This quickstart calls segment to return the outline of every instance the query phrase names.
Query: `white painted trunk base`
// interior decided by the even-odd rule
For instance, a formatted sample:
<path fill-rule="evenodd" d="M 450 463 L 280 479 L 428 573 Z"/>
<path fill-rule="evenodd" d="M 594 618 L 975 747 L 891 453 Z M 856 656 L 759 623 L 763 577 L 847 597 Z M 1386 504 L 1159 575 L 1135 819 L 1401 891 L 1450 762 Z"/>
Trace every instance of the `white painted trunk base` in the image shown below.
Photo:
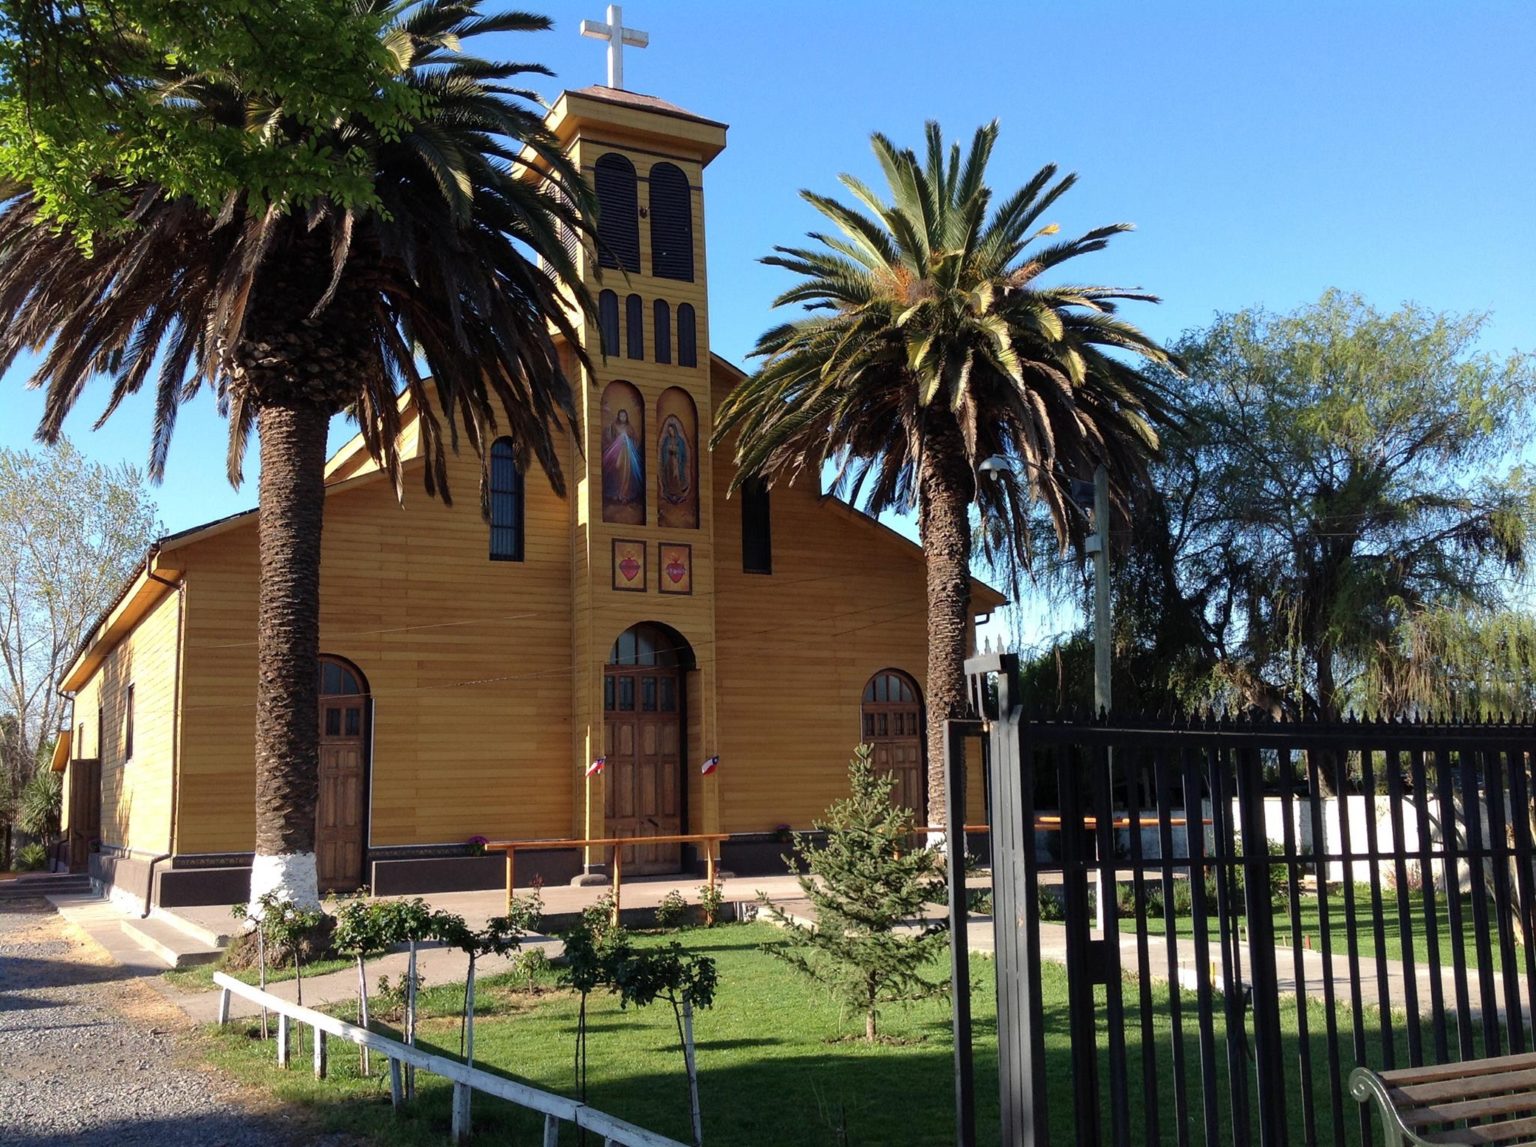
<path fill-rule="evenodd" d="M 251 891 L 250 910 L 255 915 L 258 911 L 257 904 L 260 898 L 270 892 L 280 900 L 293 902 L 300 909 L 316 909 L 321 905 L 318 891 L 316 857 L 313 852 L 292 854 L 268 855 L 257 854 L 253 859 L 251 874 Z"/>

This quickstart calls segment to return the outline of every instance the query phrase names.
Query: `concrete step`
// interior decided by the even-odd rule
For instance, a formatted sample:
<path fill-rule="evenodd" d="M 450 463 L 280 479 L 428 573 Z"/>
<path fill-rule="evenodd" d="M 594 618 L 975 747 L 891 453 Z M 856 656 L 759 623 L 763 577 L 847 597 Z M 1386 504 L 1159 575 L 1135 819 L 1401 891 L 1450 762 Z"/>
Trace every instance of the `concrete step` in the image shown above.
<path fill-rule="evenodd" d="M 132 941 L 171 968 L 177 968 L 212 962 L 219 958 L 222 949 L 204 943 L 181 929 L 161 919 L 153 917 L 121 921 L 122 932 Z"/>
<path fill-rule="evenodd" d="M 82 874 L 31 874 L 0 882 L 0 900 L 11 900 L 62 894 L 87 894 L 91 892 L 90 878 Z"/>
<path fill-rule="evenodd" d="M 228 946 L 239 925 L 230 917 L 227 924 L 211 925 L 182 915 L 173 909 L 154 908 L 149 919 L 161 921 L 177 929 L 204 947 L 223 949 Z"/>

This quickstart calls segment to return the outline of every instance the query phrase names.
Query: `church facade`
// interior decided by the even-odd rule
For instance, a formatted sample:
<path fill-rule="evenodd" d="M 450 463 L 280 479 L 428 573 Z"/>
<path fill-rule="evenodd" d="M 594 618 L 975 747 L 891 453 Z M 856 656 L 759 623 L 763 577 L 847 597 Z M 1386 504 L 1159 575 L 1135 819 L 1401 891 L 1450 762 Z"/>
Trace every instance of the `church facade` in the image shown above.
<path fill-rule="evenodd" d="M 562 500 L 506 439 L 491 446 L 488 523 L 475 500 L 481 464 L 469 455 L 451 460 L 452 508 L 419 493 L 420 461 L 408 461 L 405 505 L 355 438 L 329 462 L 322 565 L 321 772 L 316 848 L 322 887 L 387 893 L 497 886 L 501 858 L 474 856 L 473 838 L 551 841 L 547 850 L 519 855 L 520 878 L 563 879 L 606 860 L 561 841 L 725 832 L 724 866 L 742 872 L 776 868 L 785 830 L 804 827 L 846 789 L 846 763 L 854 745 L 869 740 L 909 805 L 922 809 L 926 581 L 919 547 L 808 483 L 728 494 L 734 466 L 707 446 L 715 406 L 743 375 L 710 351 L 703 203 L 704 170 L 725 146 L 726 127 L 647 96 L 596 86 L 562 94 L 547 121 L 599 194 L 601 244 L 577 254 L 599 310 L 583 331 L 591 372 L 568 355 L 581 413 L 564 460 L 570 491 Z M 134 904 L 170 906 L 244 899 L 254 838 L 257 524 L 255 511 L 161 539 L 60 683 L 74 697 L 74 721 L 55 764 L 65 771 L 70 862 Z M 639 844 L 625 853 L 626 872 L 689 872 L 698 860 L 688 846 Z M 979 615 L 1002 604 L 1002 596 L 976 582 L 972 602 Z M 401 456 L 415 455 L 414 421 L 407 410 Z"/>

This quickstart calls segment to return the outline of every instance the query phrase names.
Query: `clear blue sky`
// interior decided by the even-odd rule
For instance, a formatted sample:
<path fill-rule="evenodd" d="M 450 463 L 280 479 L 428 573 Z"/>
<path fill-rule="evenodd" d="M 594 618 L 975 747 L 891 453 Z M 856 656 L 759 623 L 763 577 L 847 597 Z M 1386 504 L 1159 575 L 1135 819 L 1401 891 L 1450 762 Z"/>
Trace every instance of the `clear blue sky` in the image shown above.
<path fill-rule="evenodd" d="M 1164 339 L 1209 321 L 1214 313 L 1259 304 L 1282 311 L 1314 299 L 1329 285 L 1358 291 L 1383 308 L 1408 300 L 1439 310 L 1490 312 L 1483 343 L 1489 351 L 1536 350 L 1536 6 L 1525 2 L 1163 2 L 956 4 L 785 0 L 772 4 L 656 1 L 626 5 L 625 23 L 650 32 L 650 48 L 626 51 L 626 85 L 730 124 L 729 146 L 706 174 L 713 349 L 738 363 L 773 317 L 768 305 L 786 277 L 755 262 L 776 243 L 795 242 L 814 222 L 797 189 L 833 190 L 840 170 L 878 179 L 866 142 L 873 129 L 917 146 L 925 119 L 936 118 L 953 139 L 996 117 L 1003 129 L 989 174 L 994 188 L 1012 190 L 1048 161 L 1081 176 L 1055 213 L 1065 231 L 1125 220 L 1139 228 L 1081 267 L 1105 282 L 1146 287 L 1166 300 L 1130 316 Z M 238 493 L 222 480 L 224 433 L 208 398 L 182 415 L 159 500 L 165 525 L 174 530 L 254 504 L 254 472 Z M 603 18 L 599 1 L 523 3 L 557 21 L 553 33 L 504 38 L 504 54 L 549 65 L 557 77 L 538 85 L 545 96 L 604 80 L 604 45 L 578 36 L 581 17 Z M 88 390 L 67 430 L 87 454 L 142 464 L 148 444 L 148 402 L 129 403 L 102 432 L 89 430 L 105 398 Z M 0 445 L 26 445 L 40 412 L 22 363 L 0 382 Z"/>

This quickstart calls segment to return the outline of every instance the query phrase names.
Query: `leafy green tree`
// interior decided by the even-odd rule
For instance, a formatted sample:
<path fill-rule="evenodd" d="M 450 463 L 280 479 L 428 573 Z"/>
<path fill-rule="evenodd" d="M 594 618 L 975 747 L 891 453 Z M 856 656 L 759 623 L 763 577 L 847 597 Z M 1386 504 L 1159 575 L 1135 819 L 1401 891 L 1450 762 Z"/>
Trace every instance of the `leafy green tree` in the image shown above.
<path fill-rule="evenodd" d="M 1515 460 L 1526 443 L 1526 418 L 1536 382 L 1536 358 L 1520 355 L 1499 357 L 1477 350 L 1480 317 L 1434 314 L 1409 305 L 1384 315 L 1357 297 L 1329 291 L 1316 303 L 1279 317 L 1255 309 L 1223 317 L 1176 348 L 1189 373 L 1187 421 L 1165 440 L 1155 475 L 1158 494 L 1138 508 L 1120 549 L 1132 556 L 1117 569 L 1117 648 L 1154 649 L 1167 668 L 1166 690 L 1191 702 L 1219 701 L 1274 715 L 1334 720 L 1350 706 L 1373 710 L 1447 705 L 1458 685 L 1453 671 L 1436 688 L 1428 679 L 1456 663 L 1474 675 L 1491 672 L 1502 657 L 1505 680 L 1525 654 L 1520 631 L 1528 625 L 1507 613 L 1529 578 L 1528 537 L 1536 507 L 1536 480 Z"/>
<path fill-rule="evenodd" d="M 229 417 L 228 477 L 238 484 L 251 432 L 261 443 L 254 905 L 270 890 L 309 907 L 318 904 L 314 859 L 319 578 L 327 427 L 344 410 L 398 489 L 403 479 L 396 445 L 403 389 L 419 413 L 427 492 L 446 497 L 446 452 L 464 436 L 479 453 L 502 433 L 564 493 L 558 454 L 576 410 L 551 329 L 577 346 L 569 302 L 589 306 L 559 230 L 584 229 L 589 193 L 518 81 L 541 67 L 476 59 L 464 47 L 477 35 L 548 28 L 548 20 L 520 13 L 480 14 L 478 1 L 394 4 L 383 0 L 323 0 L 271 5 L 170 4 L 171 19 L 145 0 L 128 0 L 135 19 L 119 29 L 115 1 L 100 0 L 43 22 L 51 41 L 38 50 L 89 74 L 65 73 L 57 100 L 90 86 L 89 117 L 111 122 L 126 99 L 125 139 L 83 152 L 90 199 L 73 215 L 81 189 L 51 184 L 15 152 L 30 145 L 15 122 L 0 138 L 0 168 L 18 176 L 0 210 L 0 370 L 26 349 L 43 353 L 33 381 L 48 391 L 39 436 L 52 442 L 87 382 L 100 373 L 111 383 L 106 413 L 148 384 L 156 396 L 149 474 L 160 477 L 179 405 L 207 387 Z M 290 83 L 281 49 L 314 28 L 321 57 L 305 45 L 295 75 L 325 68 L 324 51 L 340 42 L 330 83 Z M 0 70 L 0 101 L 36 111 L 32 64 Z M 95 227 L 86 245 L 68 224 L 94 227 L 91 211 L 120 213 L 120 227 Z M 57 108 L 37 129 L 69 135 L 67 116 Z M 103 42 L 100 71 L 73 37 Z M 130 117 L 152 107 L 149 124 Z M 207 34 L 213 58 L 195 43 Z"/>
<path fill-rule="evenodd" d="M 814 926 L 800 923 L 766 900 L 767 911 L 788 931 L 789 943 L 767 949 L 792 967 L 830 989 L 846 1008 L 864 1016 L 866 1041 L 877 1039 L 880 1010 L 886 1003 L 918 1000 L 945 992 L 946 984 L 923 974 L 947 945 L 945 923 L 926 920 L 927 905 L 945 899 L 945 884 L 932 852 L 912 847 L 913 813 L 891 801 L 896 779 L 872 769 L 870 745 L 860 745 L 849 766 L 850 796 L 834 803 L 813 827 L 825 840 L 808 833 L 794 835 L 797 857 L 786 857 L 815 918 Z"/>
<path fill-rule="evenodd" d="M 409 42 L 391 32 L 392 8 L 343 0 L 275 0 L 259 5 L 237 0 L 0 0 L 0 174 L 30 188 L 43 218 L 66 229 L 81 246 L 131 228 L 136 185 L 149 185 L 217 214 L 231 193 L 247 197 L 254 214 L 284 199 L 302 206 L 327 201 L 365 210 L 384 206 L 371 174 L 368 137 L 329 131 L 338 122 L 364 118 L 374 133 L 406 132 L 423 112 L 430 94 L 400 80 Z M 253 96 L 247 122 L 232 118 L 214 123 L 190 114 L 182 101 L 163 99 L 169 84 L 191 76 L 192 83 L 233 81 Z"/>
<path fill-rule="evenodd" d="M 0 713 L 0 806 L 19 795 L 45 761 L 44 752 L 68 717 L 67 702 L 58 691 L 59 680 L 89 629 L 111 604 L 123 580 L 142 563 L 157 529 L 155 509 L 141 472 L 129 466 L 112 467 L 88 461 L 69 441 L 61 439 L 53 448 L 31 452 L 0 448 Z"/>
<path fill-rule="evenodd" d="M 1044 242 L 1060 228 L 1042 220 L 1076 179 L 1046 165 L 1023 187 L 995 204 L 984 175 L 998 131 L 995 124 L 978 129 L 967 153 L 945 147 L 937 124 L 929 123 L 925 158 L 876 134 L 872 144 L 888 184 L 889 203 L 852 176 L 841 176 L 857 207 L 806 190 L 801 195 L 836 227 L 836 234 L 811 233 L 812 247 L 781 247 L 765 261 L 799 277 L 775 305 L 801 305 L 811 313 L 763 333 L 754 352 L 764 363 L 717 410 L 715 445 L 734 438 L 738 486 L 748 478 L 786 479 L 836 463 L 838 491 L 874 512 L 915 508 L 928 567 L 928 824 L 943 824 L 942 761 L 945 719 L 965 715 L 964 675 L 973 547 L 970 510 L 980 506 L 982 548 L 1018 570 L 1029 562 L 1028 517 L 1041 507 L 1063 548 L 1082 535 L 1081 519 L 1069 497 L 1069 479 L 1089 477 L 1103 463 L 1119 493 L 1139 481 L 1168 413 L 1167 393 L 1141 367 L 1170 360 L 1153 340 L 1115 316 L 1120 302 L 1153 297 L 1117 287 L 1045 284 L 1051 272 L 1078 256 L 1100 251 L 1129 224 L 1098 227 L 1073 240 Z M 977 482 L 980 464 L 997 455 L 1010 464 L 995 480 Z"/>

